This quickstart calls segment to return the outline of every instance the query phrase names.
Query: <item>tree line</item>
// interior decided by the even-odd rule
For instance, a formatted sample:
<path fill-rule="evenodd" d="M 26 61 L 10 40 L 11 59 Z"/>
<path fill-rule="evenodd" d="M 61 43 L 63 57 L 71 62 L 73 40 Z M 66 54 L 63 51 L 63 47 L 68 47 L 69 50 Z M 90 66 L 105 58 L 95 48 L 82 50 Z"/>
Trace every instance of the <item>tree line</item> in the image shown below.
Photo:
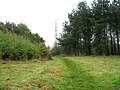
<path fill-rule="evenodd" d="M 9 22 L 6 22 L 5 24 L 2 22 L 0 22 L 0 31 L 4 32 L 5 33 L 9 33 L 7 32 L 12 33 L 13 33 L 19 36 L 23 36 L 25 38 L 30 40 L 31 42 L 36 43 L 44 43 L 45 42 L 43 38 L 41 37 L 36 33 L 32 33 L 31 30 L 27 27 L 28 26 L 22 23 L 18 24 L 16 24 L 12 22 L 13 23 Z"/>
<path fill-rule="evenodd" d="M 120 0 L 113 0 L 111 3 L 110 0 L 94 0 L 90 7 L 89 5 L 88 7 L 87 2 L 79 2 L 77 9 L 72 10 L 72 12 L 68 14 L 68 21 L 65 21 L 63 25 L 63 32 L 58 39 L 59 43 L 59 47 L 62 49 L 61 53 L 71 55 L 110 55 L 120 55 Z"/>
<path fill-rule="evenodd" d="M 26 25 L 22 23 L 18 24 L 7 22 L 6 23 L 0 22 L 0 59 L 7 60 L 22 60 L 39 59 L 51 59 L 50 53 L 49 49 L 45 46 L 45 42 L 42 37 L 40 37 L 36 32 L 35 34 L 31 32 L 31 31 Z"/>

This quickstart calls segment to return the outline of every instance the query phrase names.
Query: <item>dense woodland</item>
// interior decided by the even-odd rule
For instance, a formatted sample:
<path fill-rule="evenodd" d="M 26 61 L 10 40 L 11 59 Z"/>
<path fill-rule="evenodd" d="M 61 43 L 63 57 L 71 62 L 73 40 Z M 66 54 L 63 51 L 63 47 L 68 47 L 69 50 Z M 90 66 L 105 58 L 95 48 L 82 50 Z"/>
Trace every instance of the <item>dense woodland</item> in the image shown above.
<path fill-rule="evenodd" d="M 36 59 L 40 59 L 47 56 L 49 54 L 49 50 L 48 49 L 45 45 L 45 42 L 42 37 L 40 37 L 36 32 L 35 34 L 31 32 L 29 28 L 24 24 L 21 23 L 19 24 L 12 23 L 8 22 L 4 23 L 0 22 L 0 59 L 9 60 L 23 60 Z"/>
<path fill-rule="evenodd" d="M 68 16 L 69 20 L 64 22 L 63 27 L 64 25 L 63 32 L 58 40 L 59 42 L 59 46 L 60 50 L 63 50 L 59 53 L 70 55 L 120 55 L 120 0 L 112 0 L 114 1 L 108 0 L 94 0 L 90 7 L 88 6 L 86 2 L 79 2 L 77 9 L 72 10 L 72 12 L 68 14 Z"/>

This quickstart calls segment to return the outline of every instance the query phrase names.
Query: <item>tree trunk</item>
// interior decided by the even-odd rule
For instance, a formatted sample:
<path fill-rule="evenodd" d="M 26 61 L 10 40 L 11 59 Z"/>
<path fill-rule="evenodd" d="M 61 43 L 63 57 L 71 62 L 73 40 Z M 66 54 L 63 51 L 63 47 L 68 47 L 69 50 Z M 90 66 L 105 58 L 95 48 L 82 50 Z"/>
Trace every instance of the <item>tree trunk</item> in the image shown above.
<path fill-rule="evenodd" d="M 116 55 L 116 43 L 114 38 L 114 55 Z"/>
<path fill-rule="evenodd" d="M 111 44 L 110 43 L 111 47 L 111 53 L 113 56 L 113 42 L 112 31 L 110 29 L 110 40 L 111 38 L 110 42 Z"/>
<path fill-rule="evenodd" d="M 107 48 L 107 55 L 109 55 L 109 40 L 107 38 L 107 44 L 106 42 Z"/>
<path fill-rule="evenodd" d="M 119 56 L 119 50 L 120 52 L 119 47 L 119 34 L 118 30 L 116 30 L 117 42 L 117 53 Z"/>

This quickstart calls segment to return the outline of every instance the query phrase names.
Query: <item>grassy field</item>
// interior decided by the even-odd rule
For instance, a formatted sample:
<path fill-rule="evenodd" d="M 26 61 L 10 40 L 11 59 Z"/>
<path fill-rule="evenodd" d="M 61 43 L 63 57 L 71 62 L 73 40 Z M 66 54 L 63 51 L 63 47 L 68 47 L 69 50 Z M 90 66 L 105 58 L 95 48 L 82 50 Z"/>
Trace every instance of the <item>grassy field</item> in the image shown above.
<path fill-rule="evenodd" d="M 106 57 L 108 56 L 90 56 L 84 57 L 86 56 L 83 56 L 79 57 L 54 57 L 53 60 L 49 61 L 39 61 L 35 60 L 31 61 L 10 61 L 4 62 L 6 61 L 0 61 L 0 90 L 120 90 L 120 56 L 112 56 Z"/>

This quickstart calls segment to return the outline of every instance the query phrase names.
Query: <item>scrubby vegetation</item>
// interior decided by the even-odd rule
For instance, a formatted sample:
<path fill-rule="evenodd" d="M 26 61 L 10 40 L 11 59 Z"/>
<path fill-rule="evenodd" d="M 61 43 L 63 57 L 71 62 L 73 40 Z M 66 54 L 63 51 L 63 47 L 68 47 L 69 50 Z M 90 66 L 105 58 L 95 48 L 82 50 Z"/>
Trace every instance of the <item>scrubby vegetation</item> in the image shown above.
<path fill-rule="evenodd" d="M 21 60 L 25 59 L 23 60 L 35 59 L 39 59 L 43 57 L 46 57 L 49 52 L 48 48 L 45 46 L 43 38 L 42 38 L 37 34 L 32 34 L 25 24 L 19 24 L 16 26 L 15 24 L 11 23 L 11 24 L 7 22 L 6 24 L 1 23 L 0 26 L 0 57 L 1 59 L 10 60 L 8 59 L 13 60 Z"/>

